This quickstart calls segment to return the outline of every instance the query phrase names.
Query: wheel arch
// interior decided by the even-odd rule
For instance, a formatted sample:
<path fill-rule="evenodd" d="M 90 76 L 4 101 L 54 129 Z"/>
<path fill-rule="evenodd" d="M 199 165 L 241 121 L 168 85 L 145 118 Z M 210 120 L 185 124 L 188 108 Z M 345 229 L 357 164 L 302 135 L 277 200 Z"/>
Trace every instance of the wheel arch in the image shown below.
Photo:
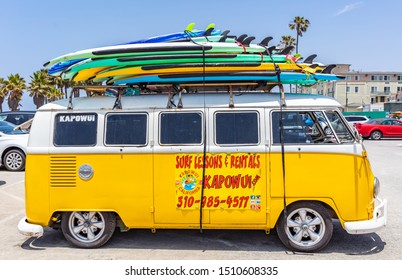
<path fill-rule="evenodd" d="M 333 224 L 331 211 L 327 204 L 321 201 L 313 199 L 314 200 L 299 200 L 289 204 L 288 206 L 289 210 L 288 216 L 285 215 L 283 210 L 276 225 L 276 231 L 279 238 L 283 245 L 292 251 L 309 252 L 316 252 L 321 250 L 326 247 L 332 238 L 333 232 Z M 302 209 L 305 208 L 302 212 L 298 209 Z"/>
<path fill-rule="evenodd" d="M 337 210 L 335 203 L 330 199 L 325 198 L 319 199 L 320 198 L 316 198 L 314 199 L 302 199 L 294 200 L 289 203 L 287 203 L 286 207 L 288 207 L 297 203 L 307 202 L 316 203 L 322 205 L 327 211 L 329 215 L 332 219 L 337 219 L 343 222 L 343 221 Z M 276 218 L 275 227 L 276 227 L 280 219 L 284 213 L 284 209 L 282 209 L 282 210 Z"/>
<path fill-rule="evenodd" d="M 15 146 L 10 146 L 6 148 L 1 155 L 1 162 L 5 161 L 4 160 L 4 156 L 10 151 L 13 150 L 17 150 L 21 151 L 26 157 L 26 153 L 21 147 Z"/>
<path fill-rule="evenodd" d="M 95 212 L 110 213 L 114 215 L 116 220 L 116 225 L 120 230 L 124 230 L 128 229 L 124 222 L 121 218 L 117 211 L 112 209 L 62 209 L 64 210 L 60 210 L 54 211 L 49 220 L 48 227 L 54 228 L 55 229 L 59 229 L 60 227 L 61 222 L 63 214 L 63 213 L 70 212 Z"/>
<path fill-rule="evenodd" d="M 10 146 L 4 149 L 3 153 L 0 156 L 0 165 L 4 166 L 7 170 L 14 172 L 15 171 L 21 171 L 25 170 L 26 164 L 26 155 L 27 157 L 26 151 L 22 148 L 17 145 L 18 146 Z M 23 161 L 21 166 L 16 169 L 10 168 L 9 168 L 5 162 L 5 159 L 8 153 L 12 151 L 15 151 L 21 153 L 23 157 Z"/>

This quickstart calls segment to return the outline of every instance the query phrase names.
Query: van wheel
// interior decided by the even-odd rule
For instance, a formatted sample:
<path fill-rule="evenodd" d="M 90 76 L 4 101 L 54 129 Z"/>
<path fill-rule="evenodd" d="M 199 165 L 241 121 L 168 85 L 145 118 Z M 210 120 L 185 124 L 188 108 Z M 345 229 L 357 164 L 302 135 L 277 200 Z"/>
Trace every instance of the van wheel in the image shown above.
<path fill-rule="evenodd" d="M 377 130 L 372 132 L 371 131 L 370 137 L 374 140 L 380 140 L 382 137 L 382 132 Z"/>
<path fill-rule="evenodd" d="M 291 250 L 302 252 L 314 252 L 323 249 L 329 242 L 332 237 L 333 229 L 333 223 L 325 207 L 320 204 L 312 202 L 297 202 L 287 207 L 287 217 L 285 218 L 283 213 L 281 215 L 276 227 L 278 235 L 282 243 Z"/>
<path fill-rule="evenodd" d="M 110 239 L 114 232 L 116 225 L 116 218 L 113 213 L 103 212 L 67 212 L 63 214 L 61 224 L 62 232 L 66 239 L 74 245 L 81 248 L 97 248 L 102 246 Z"/>
<path fill-rule="evenodd" d="M 3 163 L 5 167 L 8 171 L 21 171 L 25 169 L 25 159 L 26 159 L 25 155 L 22 151 L 17 149 L 13 149 L 13 150 L 8 151 L 5 155 L 3 159 Z"/>

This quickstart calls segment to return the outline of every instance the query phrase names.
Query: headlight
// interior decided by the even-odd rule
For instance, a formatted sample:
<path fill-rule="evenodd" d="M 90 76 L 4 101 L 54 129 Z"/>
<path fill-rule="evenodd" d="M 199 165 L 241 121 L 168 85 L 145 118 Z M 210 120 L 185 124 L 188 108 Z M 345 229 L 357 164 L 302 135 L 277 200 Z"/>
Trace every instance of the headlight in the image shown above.
<path fill-rule="evenodd" d="M 374 197 L 377 197 L 380 191 L 380 182 L 378 178 L 376 177 L 374 177 Z"/>

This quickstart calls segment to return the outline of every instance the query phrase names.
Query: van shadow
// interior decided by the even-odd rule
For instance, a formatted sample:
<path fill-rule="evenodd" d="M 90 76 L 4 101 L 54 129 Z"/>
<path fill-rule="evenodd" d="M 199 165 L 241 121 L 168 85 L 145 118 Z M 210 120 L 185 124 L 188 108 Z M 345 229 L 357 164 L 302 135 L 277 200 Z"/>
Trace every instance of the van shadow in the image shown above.
<path fill-rule="evenodd" d="M 353 256 L 365 256 L 377 254 L 384 250 L 386 244 L 376 233 L 360 235 L 349 235 L 344 231 L 339 223 L 335 222 L 334 227 L 334 233 L 332 239 L 326 248 L 317 253 L 309 254 L 294 252 L 290 251 L 283 246 L 274 230 L 267 236 L 263 230 L 205 230 L 201 234 L 199 230 L 157 230 L 155 234 L 148 230 L 131 230 L 127 232 L 121 232 L 117 230 L 107 244 L 102 247 L 102 249 L 138 249 L 161 250 L 177 250 L 220 251 L 226 251 L 267 252 L 283 252 L 288 255 L 312 255 L 325 258 L 325 254 L 338 253 Z M 61 231 L 46 229 L 44 235 L 39 238 L 31 238 L 25 241 L 21 247 L 27 250 L 44 250 L 54 248 L 70 248 L 75 249 L 72 245 L 65 240 Z"/>

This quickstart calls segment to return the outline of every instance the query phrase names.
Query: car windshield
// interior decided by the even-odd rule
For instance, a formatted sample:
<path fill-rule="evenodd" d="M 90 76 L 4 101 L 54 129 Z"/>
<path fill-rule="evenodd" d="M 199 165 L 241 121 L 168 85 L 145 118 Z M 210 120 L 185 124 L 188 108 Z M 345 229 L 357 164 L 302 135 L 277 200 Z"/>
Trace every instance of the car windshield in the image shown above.
<path fill-rule="evenodd" d="M 366 123 L 369 124 L 379 124 L 384 120 L 382 119 L 373 119 L 371 120 L 370 120 Z"/>
<path fill-rule="evenodd" d="M 15 127 L 17 127 L 13 124 L 5 121 L 0 121 L 0 132 L 4 133 L 5 134 L 13 135 L 18 134 L 26 134 L 27 132 L 28 131 L 22 130 L 14 130 Z"/>

